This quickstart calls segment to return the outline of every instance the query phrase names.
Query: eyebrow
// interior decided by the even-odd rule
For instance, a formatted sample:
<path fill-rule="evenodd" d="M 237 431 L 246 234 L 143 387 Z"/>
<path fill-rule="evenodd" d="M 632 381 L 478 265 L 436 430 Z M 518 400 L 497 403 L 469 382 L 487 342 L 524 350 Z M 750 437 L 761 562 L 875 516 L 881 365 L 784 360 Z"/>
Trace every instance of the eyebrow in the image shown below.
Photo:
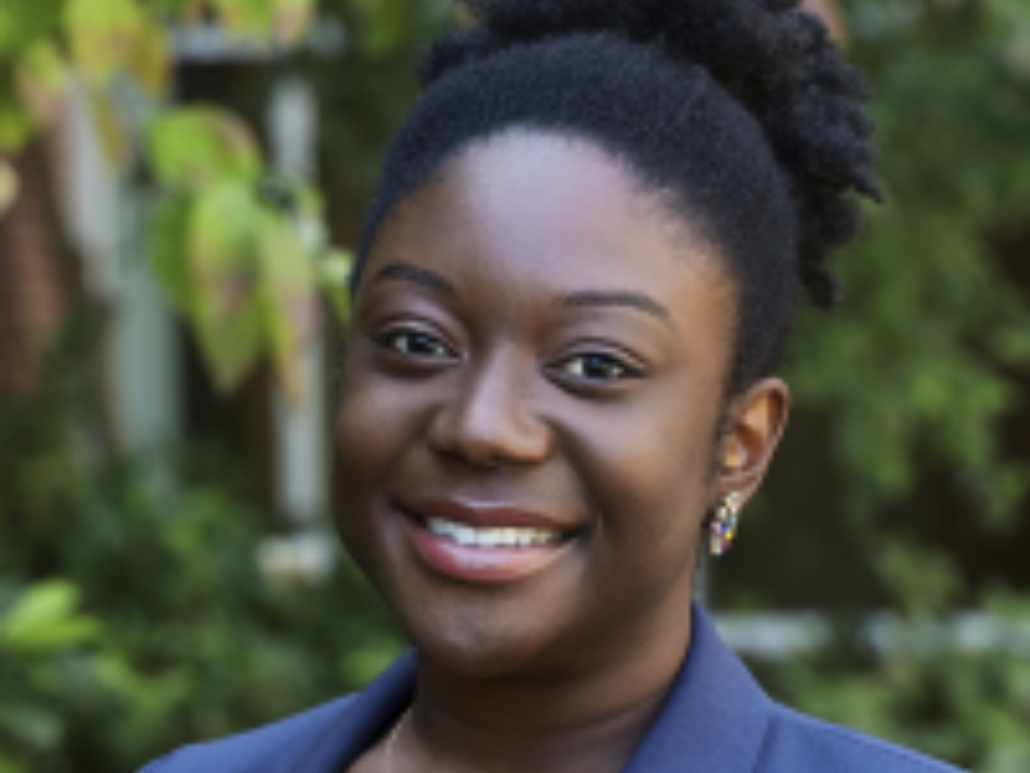
<path fill-rule="evenodd" d="M 454 285 L 440 274 L 405 262 L 393 262 L 380 269 L 374 276 L 370 284 L 372 285 L 386 281 L 398 281 L 412 283 L 426 288 L 444 295 L 452 296 L 456 294 Z"/>
<path fill-rule="evenodd" d="M 559 301 L 562 306 L 571 307 L 618 307 L 634 309 L 650 315 L 671 326 L 671 315 L 668 309 L 659 303 L 650 296 L 640 292 L 626 291 L 589 290 L 575 292 L 561 297 Z"/>
<path fill-rule="evenodd" d="M 667 308 L 645 293 L 621 290 L 582 290 L 563 295 L 557 300 L 560 306 L 576 308 L 628 308 L 643 312 L 671 326 L 671 315 Z M 412 283 L 444 295 L 453 296 L 457 294 L 454 285 L 448 280 L 436 272 L 398 260 L 383 267 L 372 277 L 371 284 L 389 281 L 396 281 Z"/>

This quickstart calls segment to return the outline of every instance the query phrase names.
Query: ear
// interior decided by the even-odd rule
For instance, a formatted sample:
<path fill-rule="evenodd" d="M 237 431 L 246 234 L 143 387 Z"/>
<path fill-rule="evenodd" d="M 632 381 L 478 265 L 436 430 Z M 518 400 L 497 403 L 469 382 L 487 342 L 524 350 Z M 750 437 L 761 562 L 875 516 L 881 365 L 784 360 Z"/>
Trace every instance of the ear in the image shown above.
<path fill-rule="evenodd" d="M 770 463 L 787 423 L 790 401 L 789 387 L 780 378 L 767 378 L 756 383 L 730 404 L 719 446 L 718 468 L 714 493 L 717 501 L 734 492 L 738 493 L 742 503 L 746 502 L 758 488 Z"/>

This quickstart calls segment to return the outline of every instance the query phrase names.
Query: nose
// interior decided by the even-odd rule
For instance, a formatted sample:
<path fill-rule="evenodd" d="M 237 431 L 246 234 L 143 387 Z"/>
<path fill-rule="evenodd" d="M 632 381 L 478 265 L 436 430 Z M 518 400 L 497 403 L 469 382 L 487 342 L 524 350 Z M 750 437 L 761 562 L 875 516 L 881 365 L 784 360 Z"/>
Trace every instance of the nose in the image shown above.
<path fill-rule="evenodd" d="M 464 377 L 455 384 L 454 390 L 439 407 L 429 426 L 429 446 L 438 453 L 460 459 L 470 466 L 481 468 L 497 468 L 509 465 L 528 465 L 541 463 L 550 455 L 552 448 L 552 434 L 546 422 L 535 411 L 528 396 L 527 382 L 536 375 L 532 368 L 520 368 L 513 357 L 496 356 L 478 368 L 466 366 Z"/>

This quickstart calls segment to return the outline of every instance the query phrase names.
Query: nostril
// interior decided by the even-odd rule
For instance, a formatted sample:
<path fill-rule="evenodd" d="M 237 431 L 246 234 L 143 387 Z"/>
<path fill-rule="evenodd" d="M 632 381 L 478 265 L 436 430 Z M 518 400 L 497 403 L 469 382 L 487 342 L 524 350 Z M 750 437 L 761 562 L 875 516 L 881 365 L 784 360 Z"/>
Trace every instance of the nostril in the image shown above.
<path fill-rule="evenodd" d="M 463 368 L 459 378 L 452 382 L 454 389 L 438 406 L 429 429 L 429 446 L 440 454 L 459 458 L 470 466 L 480 469 L 493 469 L 509 464 L 537 464 L 549 455 L 551 446 L 549 427 L 539 414 L 528 385 L 538 374 L 535 357 L 525 352 L 502 348 Z"/>
<path fill-rule="evenodd" d="M 475 437 L 463 431 L 443 433 L 431 433 L 429 445 L 434 452 L 442 456 L 458 460 L 473 468 L 487 470 L 499 468 L 503 463 L 503 458 L 496 442 L 488 437 Z"/>
<path fill-rule="evenodd" d="M 428 444 L 433 451 L 442 455 L 460 459 L 470 466 L 479 469 L 494 469 L 510 464 L 526 464 L 539 463 L 550 454 L 551 442 L 546 424 L 533 415 L 525 402 L 515 405 L 480 400 L 462 402 L 442 408 L 434 419 L 428 433 Z"/>

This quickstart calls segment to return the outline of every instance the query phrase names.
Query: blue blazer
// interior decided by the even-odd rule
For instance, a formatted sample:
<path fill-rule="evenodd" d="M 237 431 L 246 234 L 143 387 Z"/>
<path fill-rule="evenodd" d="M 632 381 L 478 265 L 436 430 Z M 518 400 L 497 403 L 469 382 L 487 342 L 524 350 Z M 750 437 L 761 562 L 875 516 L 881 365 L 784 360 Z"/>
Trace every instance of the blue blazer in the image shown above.
<path fill-rule="evenodd" d="M 682 773 L 689 770 L 714 773 L 958 773 L 957 769 L 899 747 L 797 713 L 770 700 L 740 661 L 720 639 L 705 612 L 695 604 L 692 647 L 659 716 L 625 768 L 623 773 Z M 345 697 L 266 727 L 217 741 L 186 747 L 150 764 L 141 773 L 342 773 L 394 723 L 413 697 L 415 655 L 407 653 L 361 693 Z"/>

